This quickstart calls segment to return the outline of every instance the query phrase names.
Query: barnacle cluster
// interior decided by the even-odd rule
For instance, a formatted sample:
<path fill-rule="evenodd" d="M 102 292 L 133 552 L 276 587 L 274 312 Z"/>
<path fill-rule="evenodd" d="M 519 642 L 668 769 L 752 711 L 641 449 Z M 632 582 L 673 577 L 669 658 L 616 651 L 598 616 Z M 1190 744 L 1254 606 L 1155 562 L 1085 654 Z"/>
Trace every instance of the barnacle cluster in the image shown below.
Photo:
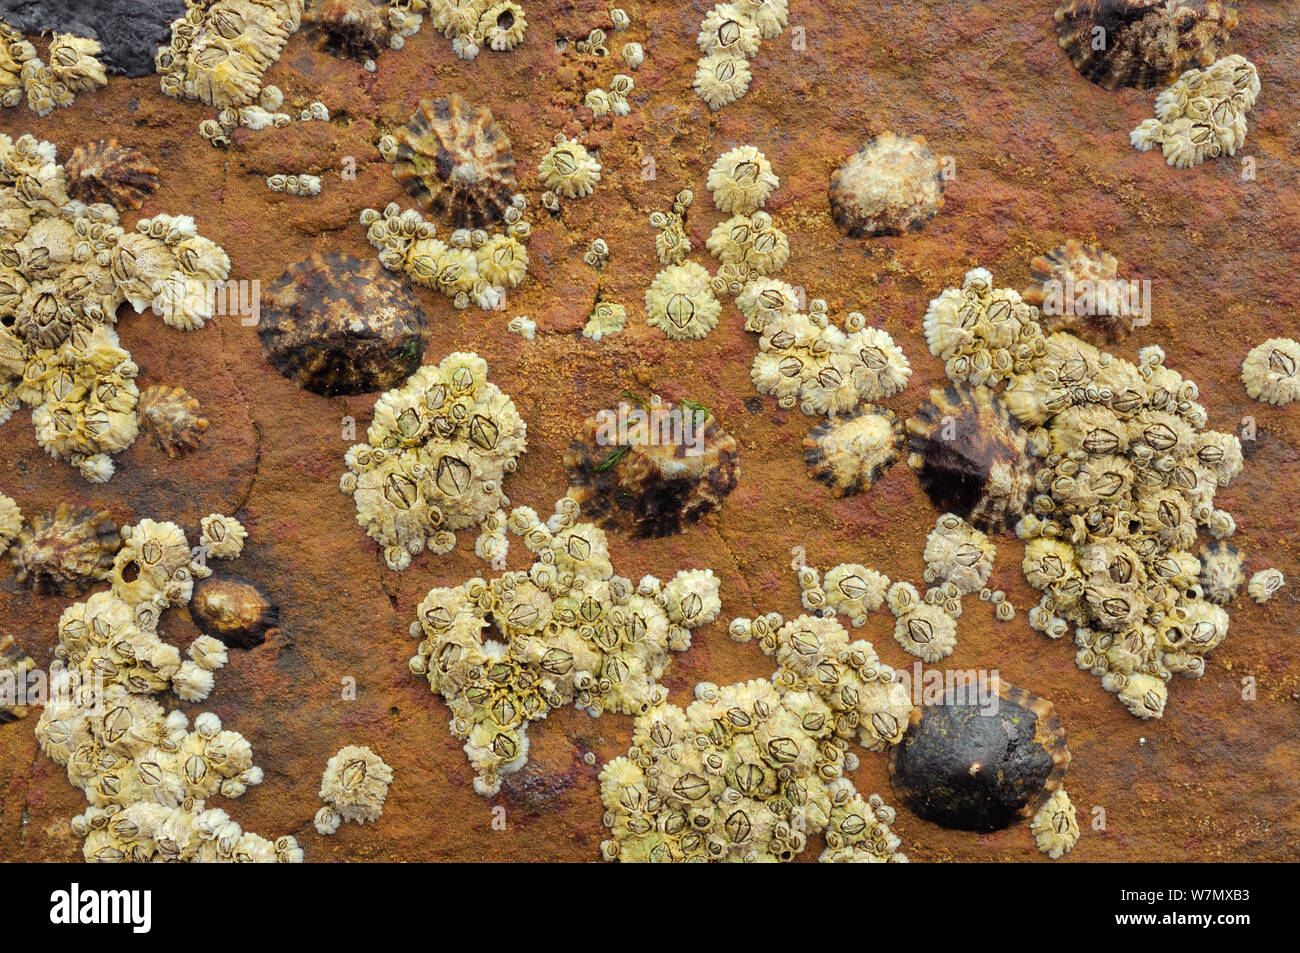
<path fill-rule="evenodd" d="M 527 27 L 525 11 L 521 4 L 511 0 L 408 0 L 400 4 L 394 3 L 392 8 L 410 9 L 408 16 L 426 10 L 434 28 L 451 41 L 453 51 L 462 60 L 474 60 L 484 46 L 496 51 L 511 51 L 523 41 Z"/>
<path fill-rule="evenodd" d="M 1026 545 L 1023 567 L 1028 581 L 1045 595 L 1030 615 L 1031 625 L 1057 639 L 1075 626 L 1076 664 L 1094 673 L 1140 718 L 1161 716 L 1172 675 L 1201 676 L 1207 655 L 1227 634 L 1228 614 L 1212 603 L 1193 549 L 1200 526 L 1227 536 L 1233 529 L 1231 517 L 1214 507 L 1215 490 L 1232 479 L 1242 467 L 1241 445 L 1233 434 L 1205 430 L 1207 418 L 1196 384 L 1165 366 L 1160 348 L 1142 348 L 1137 365 L 1113 356 L 1066 332 L 1041 336 L 1034 307 L 1022 303 L 1014 292 L 992 290 L 991 276 L 981 269 L 969 273 L 963 291 L 949 290 L 932 304 L 925 326 L 933 353 L 948 360 L 949 377 L 967 384 L 1007 383 L 1000 398 L 979 386 L 971 393 L 997 411 L 1002 437 L 1019 445 L 1013 466 L 995 480 L 985 452 L 964 453 L 990 477 L 984 485 L 1008 490 L 990 514 L 1011 522 Z M 942 414 L 931 414 L 927 451 L 939 460 L 945 452 Z M 966 468 L 954 461 L 946 486 L 956 499 L 980 496 L 958 479 Z M 1021 427 L 1005 427 L 1008 413 Z M 1016 520 L 1024 496 L 1025 514 Z"/>
<path fill-rule="evenodd" d="M 241 829 L 222 809 L 206 806 L 217 794 L 234 799 L 263 780 L 262 770 L 253 765 L 251 748 L 244 736 L 224 728 L 215 714 L 201 713 L 191 722 L 181 710 L 166 711 L 151 696 L 171 688 L 184 701 L 200 701 L 212 691 L 215 671 L 227 664 L 226 646 L 207 635 L 194 639 L 183 662 L 177 649 L 161 640 L 158 628 L 164 610 L 189 603 L 195 579 L 211 571 L 194 558 L 184 532 L 173 523 L 146 519 L 122 530 L 123 543 L 109 577 L 110 588 L 69 607 L 61 616 L 50 698 L 37 724 L 36 736 L 43 753 L 67 769 L 70 782 L 85 793 L 89 808 L 71 822 L 73 834 L 85 839 L 82 852 L 88 861 L 301 861 L 303 854 L 291 836 L 273 842 Z"/>
<path fill-rule="evenodd" d="M 693 88 L 712 110 L 717 110 L 743 97 L 748 90 L 752 76 L 748 60 L 758 53 L 762 40 L 779 37 L 788 21 L 788 0 L 732 0 L 714 6 L 702 22 L 697 41 L 703 55 L 697 66 Z"/>
<path fill-rule="evenodd" d="M 706 241 L 707 250 L 722 266 L 713 284 L 723 293 L 738 294 L 746 283 L 781 269 L 787 263 L 790 253 L 789 240 L 785 233 L 774 224 L 771 216 L 762 210 L 749 214 L 738 214 L 717 224 Z"/>
<path fill-rule="evenodd" d="M 265 72 L 277 61 L 288 38 L 300 28 L 303 11 L 303 0 L 187 0 L 186 16 L 173 22 L 171 44 L 159 48 L 155 63 L 163 93 L 174 98 L 196 100 L 221 109 L 237 109 L 255 104 L 261 90 Z"/>
<path fill-rule="evenodd" d="M 838 416 L 832 416 L 815 426 L 804 439 L 805 461 L 809 475 L 829 486 L 836 497 L 850 496 L 868 489 L 901 457 L 905 436 L 902 424 L 890 409 L 872 404 L 865 404 Z"/>
<path fill-rule="evenodd" d="M 1052 793 L 1032 819 L 1030 828 L 1039 850 L 1053 860 L 1072 850 L 1079 838 L 1080 834 L 1075 808 L 1063 787 Z"/>
<path fill-rule="evenodd" d="M 367 228 L 367 240 L 379 251 L 378 260 L 386 269 L 404 273 L 419 285 L 441 292 L 459 309 L 468 308 L 471 303 L 485 311 L 502 307 L 507 290 L 517 287 L 526 276 L 529 260 L 525 244 L 531 233 L 531 225 L 522 216 L 527 203 L 523 194 L 517 194 L 503 215 L 506 231 L 490 233 L 484 229 L 455 229 L 445 243 L 436 237 L 436 226 L 414 210 L 401 211 L 397 203 L 390 203 L 382 212 L 369 208 L 362 211 L 359 222 Z"/>
<path fill-rule="evenodd" d="M 16 538 L 11 556 L 17 582 L 39 593 L 76 597 L 88 591 L 95 583 L 108 578 L 116 555 L 122 544 L 118 527 L 108 513 L 61 503 L 54 510 L 32 519 Z"/>
<path fill-rule="evenodd" d="M 649 219 L 650 225 L 658 231 L 655 241 L 656 255 L 663 266 L 682 265 L 693 247 L 686 232 L 685 224 L 689 209 L 694 201 L 694 194 L 688 189 L 680 192 L 676 195 L 671 213 L 656 211 L 652 213 Z"/>
<path fill-rule="evenodd" d="M 1034 284 L 1022 294 L 1023 301 L 1041 309 L 1040 322 L 1045 333 L 1068 331 L 1096 346 L 1103 347 L 1123 341 L 1133 330 L 1134 322 L 1127 294 L 1128 284 L 1118 277 L 1118 259 L 1097 246 L 1072 239 L 1061 246 L 1032 260 L 1031 267 Z"/>
<path fill-rule="evenodd" d="M 1253 399 L 1276 405 L 1286 405 L 1300 398 L 1300 343 L 1290 338 L 1271 338 L 1252 348 L 1243 362 L 1241 369 L 1241 379 L 1248 395 Z"/>
<path fill-rule="evenodd" d="M 314 825 L 319 834 L 328 835 L 335 833 L 344 819 L 359 824 L 376 821 L 381 815 L 393 774 L 391 767 L 367 746 L 348 745 L 341 749 L 329 759 L 322 779 L 319 795 L 326 803 L 315 816 Z"/>
<path fill-rule="evenodd" d="M 136 438 L 137 369 L 110 326 L 124 301 L 140 311 L 150 306 L 168 325 L 185 331 L 202 326 L 215 310 L 208 284 L 226 279 L 230 261 L 218 246 L 197 234 L 192 218 L 161 215 L 140 221 L 132 233 L 120 226 L 116 210 L 105 204 L 86 205 L 68 198 L 65 169 L 57 163 L 54 146 L 28 135 L 15 140 L 0 133 L 0 316 L 0 420 L 6 420 L 22 402 L 32 407 L 38 443 L 54 457 L 70 461 L 89 481 L 105 482 L 114 472 L 110 455 L 124 449 Z"/>
<path fill-rule="evenodd" d="M 631 106 L 628 98 L 635 86 L 634 78 L 626 74 L 616 74 L 611 80 L 608 90 L 598 87 L 589 90 L 584 99 L 584 105 L 591 110 L 594 118 L 601 118 L 611 113 L 616 116 L 625 116 L 629 114 Z"/>
<path fill-rule="evenodd" d="M 750 372 L 757 392 L 775 397 L 783 408 L 798 408 L 808 416 L 849 413 L 862 402 L 876 403 L 901 391 L 912 373 L 905 355 L 885 330 L 868 326 L 864 315 L 854 311 L 845 317 L 842 329 L 830 321 L 826 302 L 818 299 L 809 302 L 807 314 L 796 310 L 798 298 L 793 287 L 774 280 L 752 281 L 735 301 L 746 318 L 746 329 L 759 332 L 759 349 Z"/>
<path fill-rule="evenodd" d="M 604 821 L 612 836 L 600 845 L 604 858 L 626 862 L 665 861 L 790 861 L 803 851 L 809 838 L 825 831 L 826 845 L 820 861 L 907 861 L 891 828 L 895 814 L 876 794 L 864 799 L 843 774 L 857 765 L 857 756 L 847 749 L 854 739 L 870 750 L 883 750 L 901 739 L 912 704 L 895 671 L 880 661 L 869 641 L 852 641 L 836 620 L 804 615 L 787 622 L 774 612 L 756 619 L 733 619 L 728 631 L 737 642 L 754 641 L 780 665 L 772 677 L 724 686 L 697 684 L 694 702 L 684 710 L 661 699 L 637 717 L 628 754 L 606 763 L 600 776 Z"/>
<path fill-rule="evenodd" d="M 455 544 L 455 530 L 476 527 L 508 501 L 503 491 L 503 479 L 515 470 L 517 458 L 526 449 L 526 427 L 510 398 L 487 380 L 487 362 L 472 353 L 456 352 L 437 364 L 422 367 L 403 384 L 379 397 L 365 443 L 351 447 L 346 456 L 348 471 L 340 480 L 340 490 L 354 497 L 358 522 L 379 545 L 389 568 L 400 571 L 409 565 L 412 556 L 427 548 L 436 555 L 448 552 Z"/>
<path fill-rule="evenodd" d="M 570 483 L 568 495 L 579 503 L 585 515 L 603 527 L 620 531 L 633 538 L 664 536 L 675 533 L 721 506 L 738 482 L 740 449 L 736 439 L 722 428 L 707 407 L 688 401 L 670 402 L 655 395 L 640 408 L 631 409 L 625 404 L 596 414 L 585 421 L 581 431 L 563 456 Z M 621 433 L 618 422 L 627 422 Z"/>
<path fill-rule="evenodd" d="M 198 448 L 202 436 L 209 427 L 209 420 L 202 415 L 199 402 L 182 388 L 165 385 L 154 385 L 142 391 L 136 409 L 138 430 L 151 436 L 157 446 L 171 459 Z"/>
<path fill-rule="evenodd" d="M 29 109 L 41 116 L 47 115 L 57 107 L 67 107 L 73 103 L 77 93 L 105 86 L 107 81 L 104 67 L 97 57 L 102 48 L 97 40 L 55 31 L 50 43 L 48 65 L 38 57 L 34 46 L 17 30 L 0 19 L 0 107 L 15 107 L 25 98 Z"/>
<path fill-rule="evenodd" d="M 1064 0 L 1054 12 L 1059 46 L 1066 51 L 1081 75 L 1107 89 L 1131 86 L 1148 87 L 1167 83 L 1189 66 L 1210 64 L 1237 23 L 1237 0 Z"/>
<path fill-rule="evenodd" d="M 1235 54 L 1220 59 L 1204 70 L 1189 69 L 1171 86 L 1157 95 L 1154 118 L 1145 120 L 1129 133 L 1131 144 L 1142 152 L 1159 145 L 1168 164 L 1181 169 L 1197 165 L 1209 158 L 1235 155 L 1244 143 L 1247 130 L 1246 115 L 1253 106 L 1261 89 L 1256 67 L 1243 57 Z"/>
<path fill-rule="evenodd" d="M 295 174 L 275 174 L 267 177 L 265 181 L 268 189 L 272 191 L 304 197 L 313 197 L 320 194 L 322 187 L 322 183 L 319 176 L 303 173 Z"/>
<path fill-rule="evenodd" d="M 591 523 L 578 523 L 580 508 L 574 500 L 557 502 L 555 515 L 545 523 L 526 506 L 497 514 L 488 535 L 496 537 L 494 557 L 504 556 L 506 531 L 520 536 L 536 561 L 526 570 L 504 573 L 490 580 L 474 578 L 455 588 L 433 588 L 420 605 L 410 634 L 422 640 L 409 666 L 451 707 L 451 732 L 462 742 L 476 774 L 474 789 L 486 797 L 498 792 L 503 775 L 520 770 L 528 758 L 527 726 L 570 702 L 594 717 L 606 710 L 637 715 L 663 704 L 667 692 L 656 683 L 670 661 L 670 651 L 683 651 L 690 646 L 690 629 L 714 620 L 720 611 L 719 583 L 710 570 L 682 570 L 667 585 L 648 575 L 637 584 L 614 574 L 604 532 Z"/>
<path fill-rule="evenodd" d="M 829 187 L 830 204 L 835 221 L 850 236 L 896 235 L 921 229 L 942 206 L 945 178 L 941 164 L 922 137 L 907 137 L 888 132 L 872 138 L 832 174 Z"/>

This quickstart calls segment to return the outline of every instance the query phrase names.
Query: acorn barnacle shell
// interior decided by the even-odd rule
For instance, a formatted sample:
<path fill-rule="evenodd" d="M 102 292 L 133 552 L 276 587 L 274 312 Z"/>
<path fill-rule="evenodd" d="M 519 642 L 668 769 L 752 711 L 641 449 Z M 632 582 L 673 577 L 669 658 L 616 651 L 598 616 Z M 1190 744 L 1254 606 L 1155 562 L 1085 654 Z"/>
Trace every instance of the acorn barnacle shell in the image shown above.
<path fill-rule="evenodd" d="M 1041 323 L 1046 334 L 1067 331 L 1099 347 L 1116 344 L 1128 337 L 1134 326 L 1132 303 L 1128 297 L 1129 284 L 1118 277 L 1118 259 L 1094 245 L 1071 239 L 1061 246 L 1032 260 L 1031 267 L 1034 284 L 1023 293 L 1023 301 L 1041 309 Z M 1079 308 L 1080 293 L 1086 294 L 1087 306 Z"/>
<path fill-rule="evenodd" d="M 422 100 L 406 125 L 393 133 L 397 146 L 393 162 L 393 175 L 420 205 L 458 228 L 481 228 L 503 220 L 518 189 L 515 174 L 516 165 L 510 140 L 489 109 L 470 106 L 458 93 L 446 98 Z"/>
<path fill-rule="evenodd" d="M 645 295 L 648 325 L 661 329 L 668 337 L 676 340 L 703 338 L 716 326 L 721 312 L 721 305 L 712 291 L 709 273 L 694 261 L 669 266 L 658 273 Z"/>
<path fill-rule="evenodd" d="M 836 222 L 850 236 L 896 235 L 920 229 L 942 207 L 945 181 L 941 164 L 922 137 L 907 137 L 888 132 L 872 138 L 832 174 L 829 188 L 831 208 Z"/>
<path fill-rule="evenodd" d="M 119 210 L 138 209 L 159 187 L 159 170 L 139 151 L 122 145 L 116 140 L 98 140 L 76 147 L 66 165 L 67 192 L 70 196 L 87 204 L 106 203 Z"/>
<path fill-rule="evenodd" d="M 1237 22 L 1237 3 L 1232 0 L 1067 0 L 1054 11 L 1059 45 L 1065 50 L 1082 76 L 1109 90 L 1121 87 L 1149 87 L 1168 84 L 1186 69 L 1211 64 Z"/>
<path fill-rule="evenodd" d="M 0 492 L 0 556 L 4 555 L 20 534 L 24 520 L 18 504 L 12 499 Z"/>
<path fill-rule="evenodd" d="M 319 795 L 342 820 L 349 820 L 359 824 L 376 821 L 382 814 L 382 810 L 393 776 L 393 770 L 367 746 L 345 746 L 329 759 L 322 779 Z"/>
<path fill-rule="evenodd" d="M 943 512 L 957 514 L 985 532 L 997 532 L 1014 523 L 1025 509 L 1033 483 L 1033 463 L 1027 436 L 996 395 L 987 388 L 950 387 L 944 390 L 932 390 L 930 397 L 907 422 L 910 450 L 908 461 L 935 506 Z"/>
<path fill-rule="evenodd" d="M 836 497 L 850 496 L 870 488 L 901 456 L 906 438 L 902 424 L 893 412 L 881 406 L 865 404 L 842 416 L 833 416 L 814 427 L 804 439 L 804 459 L 810 476 L 826 484 Z"/>
<path fill-rule="evenodd" d="M 419 367 L 427 341 L 426 319 L 418 297 L 373 260 L 366 261 L 335 253 L 316 255 L 289 268 L 265 293 L 258 332 L 265 354 L 277 371 L 300 386 L 324 396 L 351 395 L 384 390 L 403 380 Z"/>
<path fill-rule="evenodd" d="M 40 593 L 75 597 L 84 593 L 97 582 L 108 578 L 122 541 L 116 523 L 108 513 L 62 503 L 53 511 L 31 520 L 26 528 L 19 534 L 11 555 L 17 581 Z"/>
<path fill-rule="evenodd" d="M 583 515 L 607 529 L 615 529 L 633 538 L 658 537 L 676 533 L 719 507 L 738 483 L 740 447 L 735 439 L 720 427 L 710 412 L 696 407 L 662 400 L 646 409 L 625 408 L 626 434 L 618 434 L 619 410 L 609 409 L 587 419 L 578 438 L 571 443 L 563 458 L 570 480 L 569 496 L 580 503 Z"/>
<path fill-rule="evenodd" d="M 1290 338 L 1271 338 L 1252 348 L 1242 364 L 1241 379 L 1249 396 L 1257 400 L 1276 405 L 1285 405 L 1300 398 L 1300 343 Z"/>
<path fill-rule="evenodd" d="M 946 697 L 943 702 L 914 709 L 902 741 L 892 749 L 889 770 L 894 790 L 916 815 L 947 828 L 988 832 L 1031 818 L 1055 791 L 1060 789 L 1070 761 L 1064 730 L 1051 703 L 993 677 L 965 685 L 965 697 Z M 988 710 L 996 703 L 996 715 Z"/>
<path fill-rule="evenodd" d="M 200 414 L 200 403 L 182 388 L 163 385 L 156 385 L 145 389 L 141 394 L 136 410 L 139 429 L 152 437 L 159 448 L 172 458 L 197 449 L 203 434 L 209 428 L 209 421 Z"/>

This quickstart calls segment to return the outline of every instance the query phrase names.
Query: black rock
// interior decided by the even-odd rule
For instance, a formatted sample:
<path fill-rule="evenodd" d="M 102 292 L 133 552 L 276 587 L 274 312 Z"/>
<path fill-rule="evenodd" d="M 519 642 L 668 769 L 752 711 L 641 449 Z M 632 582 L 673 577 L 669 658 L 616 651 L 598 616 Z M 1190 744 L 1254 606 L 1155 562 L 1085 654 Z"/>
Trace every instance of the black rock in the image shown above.
<path fill-rule="evenodd" d="M 172 21 L 186 16 L 185 0 L 0 0 L 0 18 L 24 34 L 66 33 L 96 39 L 103 48 L 99 58 L 109 72 L 135 78 L 155 72 L 155 59 L 158 48 L 170 42 Z"/>

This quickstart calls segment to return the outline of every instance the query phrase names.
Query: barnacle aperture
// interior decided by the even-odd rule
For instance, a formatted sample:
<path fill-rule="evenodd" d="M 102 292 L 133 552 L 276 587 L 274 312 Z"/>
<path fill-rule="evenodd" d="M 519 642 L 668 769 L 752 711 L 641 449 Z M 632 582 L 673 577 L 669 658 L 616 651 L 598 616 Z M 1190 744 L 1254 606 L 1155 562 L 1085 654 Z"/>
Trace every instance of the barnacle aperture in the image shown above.
<path fill-rule="evenodd" d="M 1026 433 L 989 388 L 950 387 L 943 390 L 933 389 L 929 398 L 907 422 L 910 450 L 908 461 L 933 503 L 942 512 L 955 513 L 985 532 L 997 532 L 1013 524 L 1025 508 L 1032 485 L 1033 464 Z"/>
<path fill-rule="evenodd" d="M 836 497 L 853 495 L 870 488 L 901 456 L 905 438 L 903 426 L 894 413 L 885 407 L 867 404 L 839 417 L 833 416 L 814 427 L 804 439 L 805 459 L 809 475 L 829 486 Z"/>
<path fill-rule="evenodd" d="M 1067 0 L 1054 11 L 1059 45 L 1066 51 L 1081 75 L 1108 90 L 1120 87 L 1148 87 L 1167 84 L 1185 70 L 1213 62 L 1231 30 L 1237 26 L 1237 3 L 1232 0 Z"/>
<path fill-rule="evenodd" d="M 1019 820 L 1031 818 L 1053 792 L 1060 788 L 1070 761 L 1064 731 L 1051 702 L 1000 681 L 985 680 L 977 686 L 970 682 L 968 696 L 959 703 L 956 695 L 943 703 L 915 708 L 902 741 L 891 750 L 890 781 L 903 802 L 918 816 L 947 828 L 987 832 L 1002 829 Z"/>
<path fill-rule="evenodd" d="M 459 228 L 481 228 L 502 220 L 516 193 L 515 160 L 509 138 L 488 109 L 472 107 L 458 93 L 444 99 L 423 99 L 406 125 L 393 133 L 398 145 L 393 162 L 393 175 L 420 205 Z"/>
<path fill-rule="evenodd" d="M 646 409 L 632 408 L 626 434 L 618 434 L 619 411 L 607 409 L 585 421 L 580 436 L 570 444 L 564 458 L 570 481 L 569 496 L 579 501 L 584 516 L 633 538 L 658 537 L 673 534 L 717 508 L 738 483 L 740 450 L 737 441 L 719 426 L 712 413 L 700 406 L 663 401 Z"/>
<path fill-rule="evenodd" d="M 83 594 L 96 582 L 108 578 L 115 556 L 122 544 L 117 524 L 108 513 L 61 503 L 53 511 L 32 519 L 27 527 L 19 534 L 11 555 L 17 581 L 40 593 L 75 597 Z"/>
<path fill-rule="evenodd" d="M 350 395 L 386 390 L 418 369 L 427 343 L 425 316 L 417 296 L 375 262 L 332 253 L 314 256 L 289 268 L 270 288 L 264 299 L 258 332 L 266 356 L 279 373 L 304 388 L 325 396 Z"/>

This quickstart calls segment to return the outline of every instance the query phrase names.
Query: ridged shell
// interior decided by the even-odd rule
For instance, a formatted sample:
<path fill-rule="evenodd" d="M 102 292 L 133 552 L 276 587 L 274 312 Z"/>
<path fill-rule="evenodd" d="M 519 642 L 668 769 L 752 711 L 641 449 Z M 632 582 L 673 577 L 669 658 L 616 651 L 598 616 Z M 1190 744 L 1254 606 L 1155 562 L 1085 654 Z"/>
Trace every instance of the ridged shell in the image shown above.
<path fill-rule="evenodd" d="M 1106 89 L 1167 85 L 1189 68 L 1212 64 L 1231 31 L 1237 24 L 1237 2 L 1228 0 L 1070 0 L 1056 8 L 1055 17 L 1059 45 L 1066 51 L 1081 75 Z"/>
<path fill-rule="evenodd" d="M 77 597 L 110 574 L 115 556 L 122 543 L 116 523 L 108 513 L 62 503 L 53 511 L 33 519 L 19 536 L 12 554 L 16 580 L 38 593 Z"/>
<path fill-rule="evenodd" d="M 314 256 L 289 268 L 265 293 L 258 332 L 265 355 L 278 372 L 302 387 L 324 396 L 351 395 L 387 390 L 419 368 L 427 342 L 426 318 L 417 296 L 382 268 L 378 262 L 332 253 Z"/>
<path fill-rule="evenodd" d="M 1033 483 L 1033 465 L 1026 434 L 993 392 L 986 388 L 949 387 L 945 390 L 932 390 L 930 397 L 907 422 L 910 446 L 909 463 L 938 511 L 957 514 L 985 532 L 997 532 L 1013 524 L 1025 508 Z"/>
<path fill-rule="evenodd" d="M 886 408 L 867 404 L 842 417 L 831 417 L 814 427 L 804 439 L 805 459 L 809 475 L 830 487 L 835 497 L 850 496 L 868 489 L 901 457 L 905 439 L 904 427 L 895 414 Z"/>
<path fill-rule="evenodd" d="M 155 384 L 142 393 L 136 410 L 139 429 L 150 435 L 160 449 L 171 459 L 198 448 L 201 436 L 209 428 L 209 421 L 200 414 L 200 403 L 182 388 Z"/>
<path fill-rule="evenodd" d="M 921 229 L 943 205 L 944 179 L 941 164 L 922 137 L 909 137 L 887 132 L 871 139 L 832 174 L 829 186 L 829 198 L 834 219 L 841 229 L 853 237 L 900 234 Z"/>
<path fill-rule="evenodd" d="M 1065 733 L 1051 702 L 999 680 L 982 684 L 983 693 L 997 686 L 998 714 L 992 717 L 983 705 L 968 698 L 961 705 L 953 698 L 914 709 L 902 741 L 891 750 L 890 773 L 892 786 L 906 805 L 920 817 L 947 828 L 989 832 L 1032 817 L 1052 793 L 1061 788 L 1070 760 Z"/>
<path fill-rule="evenodd" d="M 459 228 L 481 228 L 502 220 L 516 193 L 515 160 L 509 138 L 487 108 L 474 108 L 456 93 L 445 99 L 423 99 L 406 125 L 393 133 L 398 144 L 392 174 L 420 205 Z"/>
<path fill-rule="evenodd" d="M 0 635 L 0 688 L 5 689 L 0 695 L 0 724 L 24 718 L 28 713 L 31 706 L 5 704 L 6 697 L 15 702 L 19 696 L 27 698 L 28 675 L 35 667 L 35 663 L 15 641 L 11 635 Z"/>
<path fill-rule="evenodd" d="M 387 9 L 370 0 L 307 0 L 303 15 L 303 32 L 317 34 L 317 47 L 361 60 L 372 60 L 389 47 L 390 31 L 384 15 Z"/>
<path fill-rule="evenodd" d="M 695 440 L 703 427 L 700 453 L 683 444 L 637 444 L 625 450 L 602 435 L 602 416 L 588 418 L 578 439 L 571 443 L 563 458 L 570 480 L 569 496 L 579 501 L 583 517 L 633 538 L 658 537 L 676 533 L 718 507 L 739 482 L 739 447 L 735 439 L 720 427 L 711 415 L 696 424 Z M 678 406 L 664 400 L 659 409 L 669 414 Z M 682 406 L 684 414 L 703 414 Z"/>
<path fill-rule="evenodd" d="M 1063 288 L 1067 280 L 1078 286 L 1082 282 L 1089 282 L 1095 286 L 1112 287 L 1119 281 L 1117 259 L 1097 246 L 1072 239 L 1061 246 L 1031 261 L 1032 276 L 1035 283 L 1022 294 L 1023 300 L 1041 309 L 1050 304 L 1047 286 L 1049 282 L 1059 283 Z M 1058 313 L 1050 308 L 1043 310 L 1041 321 L 1045 334 L 1067 331 L 1099 347 L 1120 343 L 1132 332 L 1134 323 L 1132 314 L 1117 313 L 1119 308 L 1107 307 L 1107 301 L 1095 296 L 1093 314 Z"/>
<path fill-rule="evenodd" d="M 159 170 L 139 151 L 122 145 L 115 140 L 98 140 L 76 147 L 66 165 L 67 190 L 69 195 L 88 204 L 107 203 L 119 210 L 136 209 L 159 187 Z"/>
<path fill-rule="evenodd" d="M 190 614 L 200 631 L 221 641 L 227 646 L 248 649 L 264 643 L 268 632 L 278 625 L 278 607 L 252 582 L 235 574 L 215 574 L 196 583 L 189 607 Z"/>

